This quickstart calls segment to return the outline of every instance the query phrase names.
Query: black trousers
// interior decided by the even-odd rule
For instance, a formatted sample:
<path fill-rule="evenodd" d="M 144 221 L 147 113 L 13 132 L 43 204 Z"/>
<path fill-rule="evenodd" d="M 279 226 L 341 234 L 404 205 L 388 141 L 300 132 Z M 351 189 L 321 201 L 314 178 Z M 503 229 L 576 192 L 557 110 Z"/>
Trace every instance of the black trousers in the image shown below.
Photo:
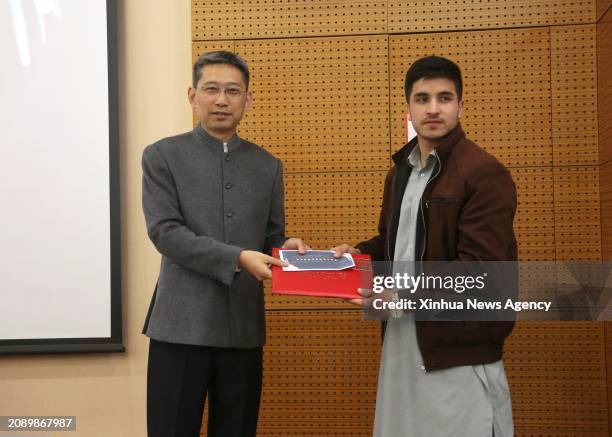
<path fill-rule="evenodd" d="M 150 339 L 147 388 L 147 417 L 148 437 L 199 437 L 205 401 L 208 394 L 208 437 L 255 437 L 261 393 L 262 379 L 262 348 L 246 349 L 219 348 L 178 344 L 161 342 Z"/>

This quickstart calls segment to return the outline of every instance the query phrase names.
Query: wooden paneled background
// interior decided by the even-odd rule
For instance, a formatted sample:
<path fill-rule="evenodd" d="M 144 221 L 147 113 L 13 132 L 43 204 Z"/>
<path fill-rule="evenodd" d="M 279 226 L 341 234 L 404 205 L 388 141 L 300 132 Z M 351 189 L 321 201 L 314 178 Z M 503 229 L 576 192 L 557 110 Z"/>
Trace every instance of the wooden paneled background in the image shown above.
<path fill-rule="evenodd" d="M 403 108 L 403 78 L 410 63 L 419 57 L 434 54 L 450 57 L 462 67 L 465 85 L 463 126 L 469 136 L 509 166 L 519 190 L 519 208 L 515 223 L 521 260 L 612 260 L 612 33 L 610 0 L 545 1 L 541 0 L 497 0 L 405 1 L 383 0 L 240 0 L 209 2 L 192 0 L 192 50 L 194 58 L 207 50 L 230 49 L 245 58 L 251 68 L 254 105 L 241 124 L 240 135 L 265 147 L 284 161 L 288 234 L 302 237 L 316 248 L 327 248 L 342 242 L 355 243 L 375 234 L 385 173 L 390 168 L 390 155 L 404 144 Z M 379 324 L 363 320 L 359 311 L 337 300 L 271 296 L 267 287 L 268 344 L 265 349 L 264 385 L 258 436 L 371 436 L 380 346 Z M 510 383 L 517 436 L 610 436 L 609 383 L 612 379 L 612 326 L 596 323 L 541 323 L 519 323 L 506 346 L 505 363 Z"/>
<path fill-rule="evenodd" d="M 598 92 L 599 156 L 601 215 L 602 260 L 612 260 L 612 0 L 597 0 L 597 48 Z M 605 326 L 606 352 L 608 383 L 608 404 L 610 428 L 612 433 L 612 322 L 607 322 Z"/>

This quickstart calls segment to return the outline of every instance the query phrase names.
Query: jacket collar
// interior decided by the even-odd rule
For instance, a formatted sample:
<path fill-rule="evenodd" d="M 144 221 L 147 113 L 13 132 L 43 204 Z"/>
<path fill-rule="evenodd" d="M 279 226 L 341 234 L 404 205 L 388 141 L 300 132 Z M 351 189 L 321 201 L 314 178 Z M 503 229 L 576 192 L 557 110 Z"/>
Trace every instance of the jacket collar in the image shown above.
<path fill-rule="evenodd" d="M 452 149 L 459 141 L 465 137 L 465 134 L 459 122 L 456 127 L 445 136 L 442 141 L 435 149 L 436 152 L 441 161 L 445 160 Z M 405 163 L 407 158 L 415 147 L 418 145 L 418 139 L 416 137 L 391 156 L 395 164 Z"/>
<path fill-rule="evenodd" d="M 201 123 L 198 123 L 193 130 L 195 136 L 207 145 L 210 145 L 214 147 L 218 147 L 221 151 L 223 148 L 223 141 L 215 137 L 208 132 L 202 127 Z M 241 142 L 240 137 L 235 133 L 227 142 L 228 152 L 231 152 L 235 150 L 240 146 Z"/>

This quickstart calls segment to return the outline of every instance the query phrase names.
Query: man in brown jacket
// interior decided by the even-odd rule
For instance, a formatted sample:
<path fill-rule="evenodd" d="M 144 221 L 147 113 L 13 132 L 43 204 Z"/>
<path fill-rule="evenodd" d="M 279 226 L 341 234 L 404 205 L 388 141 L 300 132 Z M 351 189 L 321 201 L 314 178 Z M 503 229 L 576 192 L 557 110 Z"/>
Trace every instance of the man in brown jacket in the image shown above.
<path fill-rule="evenodd" d="M 386 177 L 378 235 L 353 247 L 343 245 L 335 248 L 337 256 L 345 252 L 370 254 L 375 261 L 419 261 L 516 261 L 517 247 L 513 229 L 513 220 L 516 209 L 516 189 L 508 170 L 494 157 L 465 137 L 459 121 L 463 107 L 461 71 L 456 64 L 445 58 L 431 56 L 415 61 L 407 72 L 405 83 L 407 111 L 418 136 L 393 155 L 394 165 Z M 454 322 L 415 320 L 414 314 L 408 313 L 389 319 L 385 332 L 379 377 L 374 435 L 380 437 L 419 436 L 513 436 L 513 428 L 510 396 L 502 360 L 503 343 L 513 328 L 513 322 L 460 321 Z M 371 291 L 365 290 L 363 299 L 355 299 L 353 304 L 371 305 Z"/>

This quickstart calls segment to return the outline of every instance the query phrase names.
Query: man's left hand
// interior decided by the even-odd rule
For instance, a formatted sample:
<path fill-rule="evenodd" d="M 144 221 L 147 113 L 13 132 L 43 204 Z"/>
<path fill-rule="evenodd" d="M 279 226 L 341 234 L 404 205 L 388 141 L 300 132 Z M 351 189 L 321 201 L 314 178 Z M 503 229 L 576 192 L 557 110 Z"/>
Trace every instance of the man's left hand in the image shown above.
<path fill-rule="evenodd" d="M 298 238 L 290 238 L 285 241 L 285 242 L 282 247 L 282 249 L 294 250 L 298 250 L 299 254 L 303 255 L 307 252 L 305 251 L 311 250 L 310 246 L 309 246 L 302 240 Z"/>
<path fill-rule="evenodd" d="M 362 298 L 347 299 L 346 301 L 354 305 L 359 306 L 367 313 L 380 318 L 384 319 L 387 317 L 392 315 L 395 310 L 385 309 L 375 309 L 373 302 L 375 299 L 379 299 L 383 302 L 392 302 L 397 297 L 394 291 L 390 289 L 385 289 L 380 293 L 374 293 L 372 289 L 359 288 L 358 291 Z"/>

